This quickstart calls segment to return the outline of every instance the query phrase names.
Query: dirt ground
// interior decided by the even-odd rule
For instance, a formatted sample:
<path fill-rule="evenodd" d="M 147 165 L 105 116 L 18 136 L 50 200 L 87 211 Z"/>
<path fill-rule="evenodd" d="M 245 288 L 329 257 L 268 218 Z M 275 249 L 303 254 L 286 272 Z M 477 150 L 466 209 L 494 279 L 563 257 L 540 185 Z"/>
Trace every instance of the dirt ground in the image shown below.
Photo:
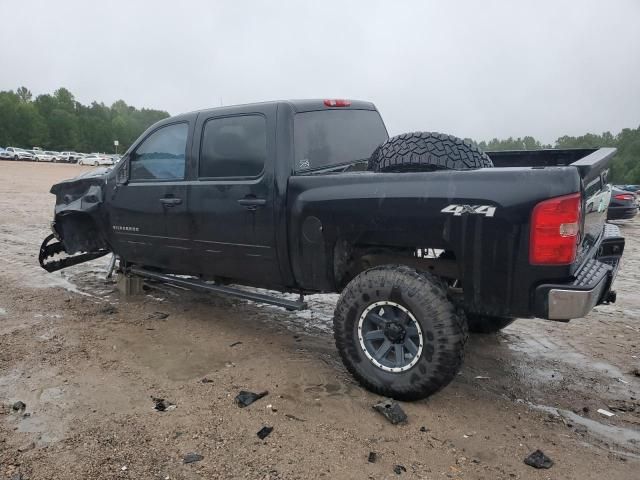
<path fill-rule="evenodd" d="M 538 320 L 519 320 L 498 335 L 471 337 L 464 369 L 449 387 L 427 400 L 402 404 L 409 417 L 408 424 L 393 426 L 370 407 L 381 399 L 359 387 L 345 371 L 335 350 L 330 325 L 335 295 L 311 296 L 312 309 L 297 314 L 248 302 L 153 285 L 144 295 L 127 299 L 120 296 L 113 281 L 104 280 L 106 258 L 49 275 L 38 267 L 37 254 L 40 242 L 48 233 L 55 198 L 47 192 L 51 184 L 84 171 L 76 165 L 23 163 L 0 161 L 0 479 L 232 479 L 364 478 L 567 479 L 637 479 L 640 466 L 640 293 L 640 222 L 620 223 L 628 244 L 617 283 L 618 303 L 600 307 L 587 318 L 564 324 Z M 556 462 L 550 470 L 537 470 L 522 463 L 526 456 L 538 447 Z M 241 390 L 269 391 L 268 396 L 241 410 L 232 399 Z M 175 410 L 155 412 L 152 397 L 161 397 L 176 404 Z M 184 465 L 183 456 L 194 451 L 203 460 Z M 274 431 L 262 441 L 255 434 L 265 425 Z M 18 400 L 27 404 L 24 412 L 14 412 L 10 406 Z M 614 412 L 611 418 L 596 412 L 598 408 Z M 377 453 L 375 463 L 367 461 L 371 451 Z"/>

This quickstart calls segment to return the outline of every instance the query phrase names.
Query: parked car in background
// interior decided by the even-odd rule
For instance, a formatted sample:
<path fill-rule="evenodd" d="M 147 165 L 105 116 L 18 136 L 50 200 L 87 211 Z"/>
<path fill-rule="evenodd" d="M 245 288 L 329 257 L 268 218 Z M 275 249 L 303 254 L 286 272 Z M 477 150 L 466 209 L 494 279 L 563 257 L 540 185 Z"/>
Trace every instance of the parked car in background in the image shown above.
<path fill-rule="evenodd" d="M 112 159 L 108 157 L 101 155 L 93 154 L 79 159 L 78 164 L 82 165 L 103 166 L 112 166 L 114 163 Z"/>
<path fill-rule="evenodd" d="M 8 157 L 14 160 L 33 160 L 33 154 L 23 149 L 16 147 L 7 147 L 6 150 Z"/>
<path fill-rule="evenodd" d="M 629 185 L 615 185 L 616 188 L 620 188 L 620 189 L 636 193 L 639 193 L 640 191 L 640 185 L 636 185 L 633 184 Z"/>
<path fill-rule="evenodd" d="M 37 151 L 34 156 L 34 160 L 38 162 L 54 162 L 54 163 L 58 161 L 58 157 L 56 156 L 60 153 L 59 152 L 49 151 Z"/>
<path fill-rule="evenodd" d="M 635 193 L 624 190 L 614 186 L 612 187 L 611 198 L 607 213 L 607 220 L 621 220 L 634 218 L 638 212 L 638 207 Z"/>
<path fill-rule="evenodd" d="M 60 162 L 71 163 L 76 163 L 79 157 L 79 154 L 75 152 L 69 151 L 63 151 L 58 155 L 58 159 Z"/>

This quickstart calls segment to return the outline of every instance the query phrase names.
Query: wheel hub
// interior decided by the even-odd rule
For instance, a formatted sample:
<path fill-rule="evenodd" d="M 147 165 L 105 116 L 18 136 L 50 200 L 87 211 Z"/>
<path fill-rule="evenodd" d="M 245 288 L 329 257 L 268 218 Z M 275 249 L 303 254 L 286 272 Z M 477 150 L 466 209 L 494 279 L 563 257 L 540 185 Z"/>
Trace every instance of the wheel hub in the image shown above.
<path fill-rule="evenodd" d="M 386 338 L 390 341 L 395 344 L 401 344 L 405 341 L 406 332 L 405 328 L 397 322 L 388 322 L 385 326 L 384 330 L 384 334 Z"/>
<path fill-rule="evenodd" d="M 357 334 L 362 351 L 372 364 L 386 372 L 395 373 L 401 373 L 413 367 L 418 361 L 421 356 L 423 348 L 423 335 L 420 325 L 412 313 L 405 307 L 399 303 L 388 301 L 378 301 L 366 307 L 360 316 L 357 327 Z"/>

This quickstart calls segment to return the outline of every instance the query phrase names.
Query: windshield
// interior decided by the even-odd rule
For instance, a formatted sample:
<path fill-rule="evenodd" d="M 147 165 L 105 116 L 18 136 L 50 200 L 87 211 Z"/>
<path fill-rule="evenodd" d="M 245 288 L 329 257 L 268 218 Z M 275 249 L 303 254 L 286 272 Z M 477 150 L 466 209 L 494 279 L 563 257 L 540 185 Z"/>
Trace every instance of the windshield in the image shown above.
<path fill-rule="evenodd" d="M 294 142 L 295 170 L 300 171 L 308 171 L 368 159 L 376 147 L 388 139 L 387 131 L 378 112 L 371 110 L 322 110 L 296 114 L 294 122 Z"/>

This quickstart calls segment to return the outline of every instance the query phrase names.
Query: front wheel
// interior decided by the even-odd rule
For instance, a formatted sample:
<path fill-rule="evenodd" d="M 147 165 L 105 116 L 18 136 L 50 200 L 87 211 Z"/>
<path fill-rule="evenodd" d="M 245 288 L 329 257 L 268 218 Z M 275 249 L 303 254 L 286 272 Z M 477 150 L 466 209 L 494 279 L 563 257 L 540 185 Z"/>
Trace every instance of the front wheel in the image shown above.
<path fill-rule="evenodd" d="M 434 276 L 400 265 L 388 265 L 370 269 L 360 274 L 347 285 L 340 297 L 334 315 L 334 334 L 338 350 L 347 369 L 367 389 L 375 393 L 401 400 L 415 400 L 424 398 L 435 393 L 453 380 L 461 367 L 464 356 L 464 347 L 468 336 L 465 318 L 447 298 L 445 285 Z"/>
<path fill-rule="evenodd" d="M 93 164 L 93 166 L 97 166 L 95 167 L 99 166 L 99 162 L 98 161 L 94 161 Z"/>

